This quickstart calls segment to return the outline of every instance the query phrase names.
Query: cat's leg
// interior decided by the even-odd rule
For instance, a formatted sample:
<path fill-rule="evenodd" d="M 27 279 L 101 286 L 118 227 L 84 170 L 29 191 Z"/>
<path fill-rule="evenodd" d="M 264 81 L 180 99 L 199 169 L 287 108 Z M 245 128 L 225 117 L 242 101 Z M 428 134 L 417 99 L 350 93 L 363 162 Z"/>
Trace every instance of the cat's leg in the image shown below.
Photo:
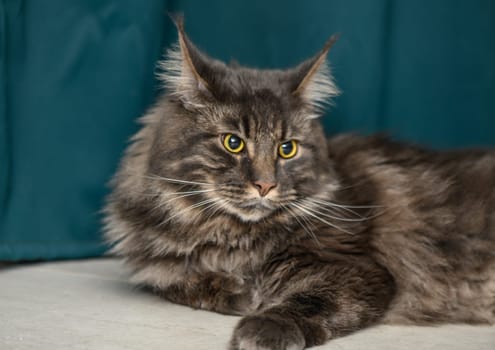
<path fill-rule="evenodd" d="M 189 306 L 195 308 L 208 310 L 231 315 L 245 315 L 255 310 L 256 306 L 253 302 L 253 294 L 249 283 L 239 278 L 232 277 L 211 273 L 200 275 L 196 275 L 189 276 L 180 282 L 169 286 L 166 288 L 158 290 L 158 294 L 175 303 Z"/>
<path fill-rule="evenodd" d="M 267 303 L 257 312 L 245 317 L 238 323 L 231 341 L 231 349 L 253 350 L 284 349 L 294 350 L 321 344 L 330 339 L 341 336 L 375 323 L 385 312 L 394 294 L 394 283 L 387 271 L 370 261 L 361 261 L 353 258 L 351 263 L 340 260 L 330 261 L 323 261 L 306 256 L 302 259 L 291 259 L 282 263 L 274 269 L 271 265 L 271 275 L 265 279 Z"/>

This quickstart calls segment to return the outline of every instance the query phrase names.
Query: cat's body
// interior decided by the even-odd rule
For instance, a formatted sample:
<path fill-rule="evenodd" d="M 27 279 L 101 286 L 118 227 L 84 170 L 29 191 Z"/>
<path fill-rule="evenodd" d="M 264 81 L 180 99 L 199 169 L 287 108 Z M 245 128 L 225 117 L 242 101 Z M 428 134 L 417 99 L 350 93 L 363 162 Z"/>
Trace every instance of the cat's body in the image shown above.
<path fill-rule="evenodd" d="M 231 345 L 233 349 L 297 349 L 318 344 L 378 322 L 401 323 L 427 323 L 450 322 L 495 323 L 495 151 L 433 152 L 389 141 L 382 137 L 338 136 L 326 141 L 319 123 L 314 117 L 322 100 L 335 93 L 334 85 L 321 69 L 329 45 L 317 56 L 291 71 L 261 71 L 225 66 L 204 56 L 185 38 L 179 22 L 181 50 L 165 64 L 170 73 L 164 77 L 171 91 L 143 119 L 144 126 L 134 139 L 114 180 L 114 189 L 107 206 L 107 236 L 134 271 L 134 279 L 174 302 L 223 313 L 245 315 L 237 327 Z"/>
<path fill-rule="evenodd" d="M 385 208 L 382 214 L 368 222 L 370 230 L 370 255 L 393 275 L 398 289 L 393 302 L 386 314 L 385 321 L 405 323 L 442 322 L 495 322 L 495 151 L 466 151 L 434 152 L 377 138 L 338 137 L 330 141 L 331 156 L 344 176 L 356 185 L 355 191 L 364 191 L 367 198 L 374 198 L 371 203 Z"/>

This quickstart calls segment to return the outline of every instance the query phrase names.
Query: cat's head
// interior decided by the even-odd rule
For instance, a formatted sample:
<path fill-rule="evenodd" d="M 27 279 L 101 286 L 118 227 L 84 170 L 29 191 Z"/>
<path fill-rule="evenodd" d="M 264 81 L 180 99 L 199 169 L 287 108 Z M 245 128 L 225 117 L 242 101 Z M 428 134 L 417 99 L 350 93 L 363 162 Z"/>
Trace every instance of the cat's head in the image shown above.
<path fill-rule="evenodd" d="M 190 205 L 217 213 L 222 212 L 248 222 L 254 222 L 265 219 L 277 212 L 297 209 L 292 205 L 300 199 L 331 191 L 336 180 L 331 178 L 331 165 L 328 158 L 326 140 L 318 118 L 323 111 L 323 105 L 338 93 L 325 62 L 327 53 L 337 38 L 332 37 L 315 56 L 288 70 L 261 70 L 242 67 L 236 64 L 227 65 L 204 54 L 191 42 L 184 32 L 182 20 L 178 19 L 179 44 L 170 51 L 162 64 L 163 72 L 161 76 L 167 91 L 163 108 L 151 151 L 148 170 L 150 175 L 163 179 L 167 191 L 188 200 Z"/>

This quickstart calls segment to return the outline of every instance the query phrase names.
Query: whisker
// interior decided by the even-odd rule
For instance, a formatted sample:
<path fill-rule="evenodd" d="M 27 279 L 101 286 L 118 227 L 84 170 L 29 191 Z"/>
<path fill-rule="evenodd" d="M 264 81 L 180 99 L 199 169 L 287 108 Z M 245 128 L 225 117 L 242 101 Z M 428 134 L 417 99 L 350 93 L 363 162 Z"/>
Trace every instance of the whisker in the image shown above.
<path fill-rule="evenodd" d="M 309 227 L 308 221 L 304 220 L 308 225 L 308 226 L 306 226 L 300 221 L 298 217 L 288 206 L 284 205 L 282 205 L 282 209 L 283 208 L 289 212 L 289 213 L 298 223 L 308 235 L 308 236 L 314 240 L 319 247 L 321 247 L 321 243 L 319 241 L 311 228 Z M 301 217 L 302 219 L 304 218 L 302 217 Z"/>
<path fill-rule="evenodd" d="M 354 210 L 352 209 L 370 209 L 381 208 L 384 206 L 377 206 L 379 205 L 371 206 L 360 206 L 354 205 L 352 206 L 340 204 L 334 202 L 322 200 L 317 198 L 312 197 L 310 198 L 306 198 L 318 204 L 338 210 L 339 209 L 345 211 L 354 215 L 360 218 L 366 218 Z"/>
<path fill-rule="evenodd" d="M 328 212 L 331 212 L 331 210 L 326 208 L 318 208 L 325 211 L 327 212 L 327 213 L 320 211 L 312 207 L 307 205 L 302 201 L 298 201 L 298 204 L 304 207 L 309 210 L 313 211 L 313 212 L 321 215 L 328 218 L 346 222 L 360 222 L 365 221 L 369 219 L 368 217 L 361 217 L 358 219 L 345 218 L 332 215 L 328 214 Z"/>
<path fill-rule="evenodd" d="M 310 201 L 321 206 L 328 207 L 329 207 L 343 214 L 346 213 L 351 213 L 351 214 L 361 218 L 362 216 L 357 211 L 344 207 L 341 205 L 337 205 L 332 202 L 322 201 L 310 197 L 305 199 L 310 200 Z"/>
<path fill-rule="evenodd" d="M 352 235 L 354 235 L 355 234 L 342 228 L 336 225 L 331 223 L 305 208 L 304 208 L 299 205 L 295 203 L 291 203 L 291 205 L 295 207 L 309 215 L 315 218 L 321 222 L 326 224 L 327 225 L 345 233 Z"/>
<path fill-rule="evenodd" d="M 336 207 L 333 209 L 341 208 L 346 211 L 352 213 L 362 219 L 367 220 L 378 217 L 386 213 L 389 208 L 388 207 L 384 205 L 354 206 L 347 206 L 339 204 L 334 203 L 332 202 L 320 201 L 314 198 L 307 198 L 316 202 L 317 203 L 322 204 L 328 207 Z M 348 208 L 352 208 L 375 209 L 383 209 L 371 215 L 367 216 L 363 216 L 351 209 Z"/>
<path fill-rule="evenodd" d="M 141 177 L 156 180 L 161 180 L 165 182 L 180 184 L 187 185 L 191 185 L 214 186 L 230 186 L 228 185 L 237 186 L 243 186 L 243 183 L 239 183 L 238 181 L 231 181 L 223 183 L 216 184 L 214 183 L 210 183 L 195 181 L 180 179 L 165 177 L 154 174 L 150 174 L 152 175 L 140 175 Z"/>
<path fill-rule="evenodd" d="M 201 217 L 201 213 L 205 212 L 214 207 L 217 206 L 220 201 L 219 199 L 215 199 L 212 203 L 208 205 L 204 208 L 203 208 L 198 212 L 196 217 L 192 220 L 197 221 L 197 219 Z M 207 220 L 211 217 L 212 213 L 210 213 L 210 214 L 207 219 Z"/>
<path fill-rule="evenodd" d="M 153 191 L 155 192 L 147 191 L 138 191 L 130 189 L 132 190 L 128 191 L 134 194 L 146 197 L 155 198 L 157 198 L 161 196 L 182 195 L 191 195 L 212 192 L 217 191 L 214 189 L 197 190 L 189 191 L 170 192 L 162 191 Z M 182 197 L 178 197 L 176 198 L 180 198 Z"/>
<path fill-rule="evenodd" d="M 354 210 L 347 208 L 342 208 L 342 206 L 340 206 L 332 205 L 331 202 L 322 202 L 311 198 L 304 199 L 320 207 L 320 209 L 330 211 L 334 210 L 335 211 L 343 215 L 349 214 L 349 213 L 357 217 L 362 218 L 364 217 Z"/>
<path fill-rule="evenodd" d="M 159 180 L 162 180 L 166 182 L 182 184 L 205 185 L 203 186 L 213 186 L 214 184 L 202 182 L 193 181 L 178 179 L 164 177 L 157 175 L 153 174 L 151 175 L 143 175 L 144 178 Z"/>
<path fill-rule="evenodd" d="M 163 194 L 167 196 L 172 195 L 190 194 L 199 194 L 204 193 L 217 191 L 214 189 L 207 189 L 205 190 L 185 191 L 179 192 L 163 192 Z"/>
<path fill-rule="evenodd" d="M 196 193 L 192 192 L 194 193 L 189 193 L 173 197 L 174 198 L 170 198 L 163 202 L 159 202 L 152 210 L 156 210 L 160 208 L 162 208 L 171 202 L 182 198 L 189 197 L 201 194 L 202 193 Z"/>
<path fill-rule="evenodd" d="M 316 197 L 311 197 L 311 199 L 312 199 L 323 204 L 325 204 L 342 208 L 364 209 L 383 208 L 381 207 L 385 207 L 381 205 L 349 205 L 341 204 L 329 201 L 326 201 Z"/>
<path fill-rule="evenodd" d="M 210 212 L 210 213 L 206 218 L 205 220 L 206 222 L 210 220 L 212 216 L 216 214 L 217 212 L 225 207 L 227 203 L 225 200 L 220 200 L 220 199 L 214 203 L 213 206 L 216 206 L 216 208 Z"/>
<path fill-rule="evenodd" d="M 173 215 L 169 217 L 163 222 L 159 225 L 164 225 L 171 221 L 174 218 L 184 213 L 193 209 L 198 208 L 204 205 L 206 205 L 218 200 L 219 199 L 213 198 L 215 199 L 208 199 L 204 200 L 192 205 L 185 208 L 179 211 Z"/>

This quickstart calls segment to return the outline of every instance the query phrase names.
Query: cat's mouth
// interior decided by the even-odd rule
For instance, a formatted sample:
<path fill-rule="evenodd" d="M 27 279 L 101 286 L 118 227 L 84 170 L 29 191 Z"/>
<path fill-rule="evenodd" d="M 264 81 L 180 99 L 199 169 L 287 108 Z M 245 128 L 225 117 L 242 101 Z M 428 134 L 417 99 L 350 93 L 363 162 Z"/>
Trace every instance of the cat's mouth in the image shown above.
<path fill-rule="evenodd" d="M 239 206 L 242 207 L 240 208 L 251 210 L 263 210 L 272 211 L 276 208 L 275 207 L 274 203 L 269 199 L 262 197 L 260 198 L 255 198 L 247 200 Z"/>
<path fill-rule="evenodd" d="M 254 222 L 259 221 L 267 217 L 273 213 L 277 208 L 274 202 L 269 199 L 261 197 L 262 198 L 255 198 L 249 199 L 240 204 L 235 206 L 231 206 L 228 210 L 242 220 L 248 222 Z"/>

